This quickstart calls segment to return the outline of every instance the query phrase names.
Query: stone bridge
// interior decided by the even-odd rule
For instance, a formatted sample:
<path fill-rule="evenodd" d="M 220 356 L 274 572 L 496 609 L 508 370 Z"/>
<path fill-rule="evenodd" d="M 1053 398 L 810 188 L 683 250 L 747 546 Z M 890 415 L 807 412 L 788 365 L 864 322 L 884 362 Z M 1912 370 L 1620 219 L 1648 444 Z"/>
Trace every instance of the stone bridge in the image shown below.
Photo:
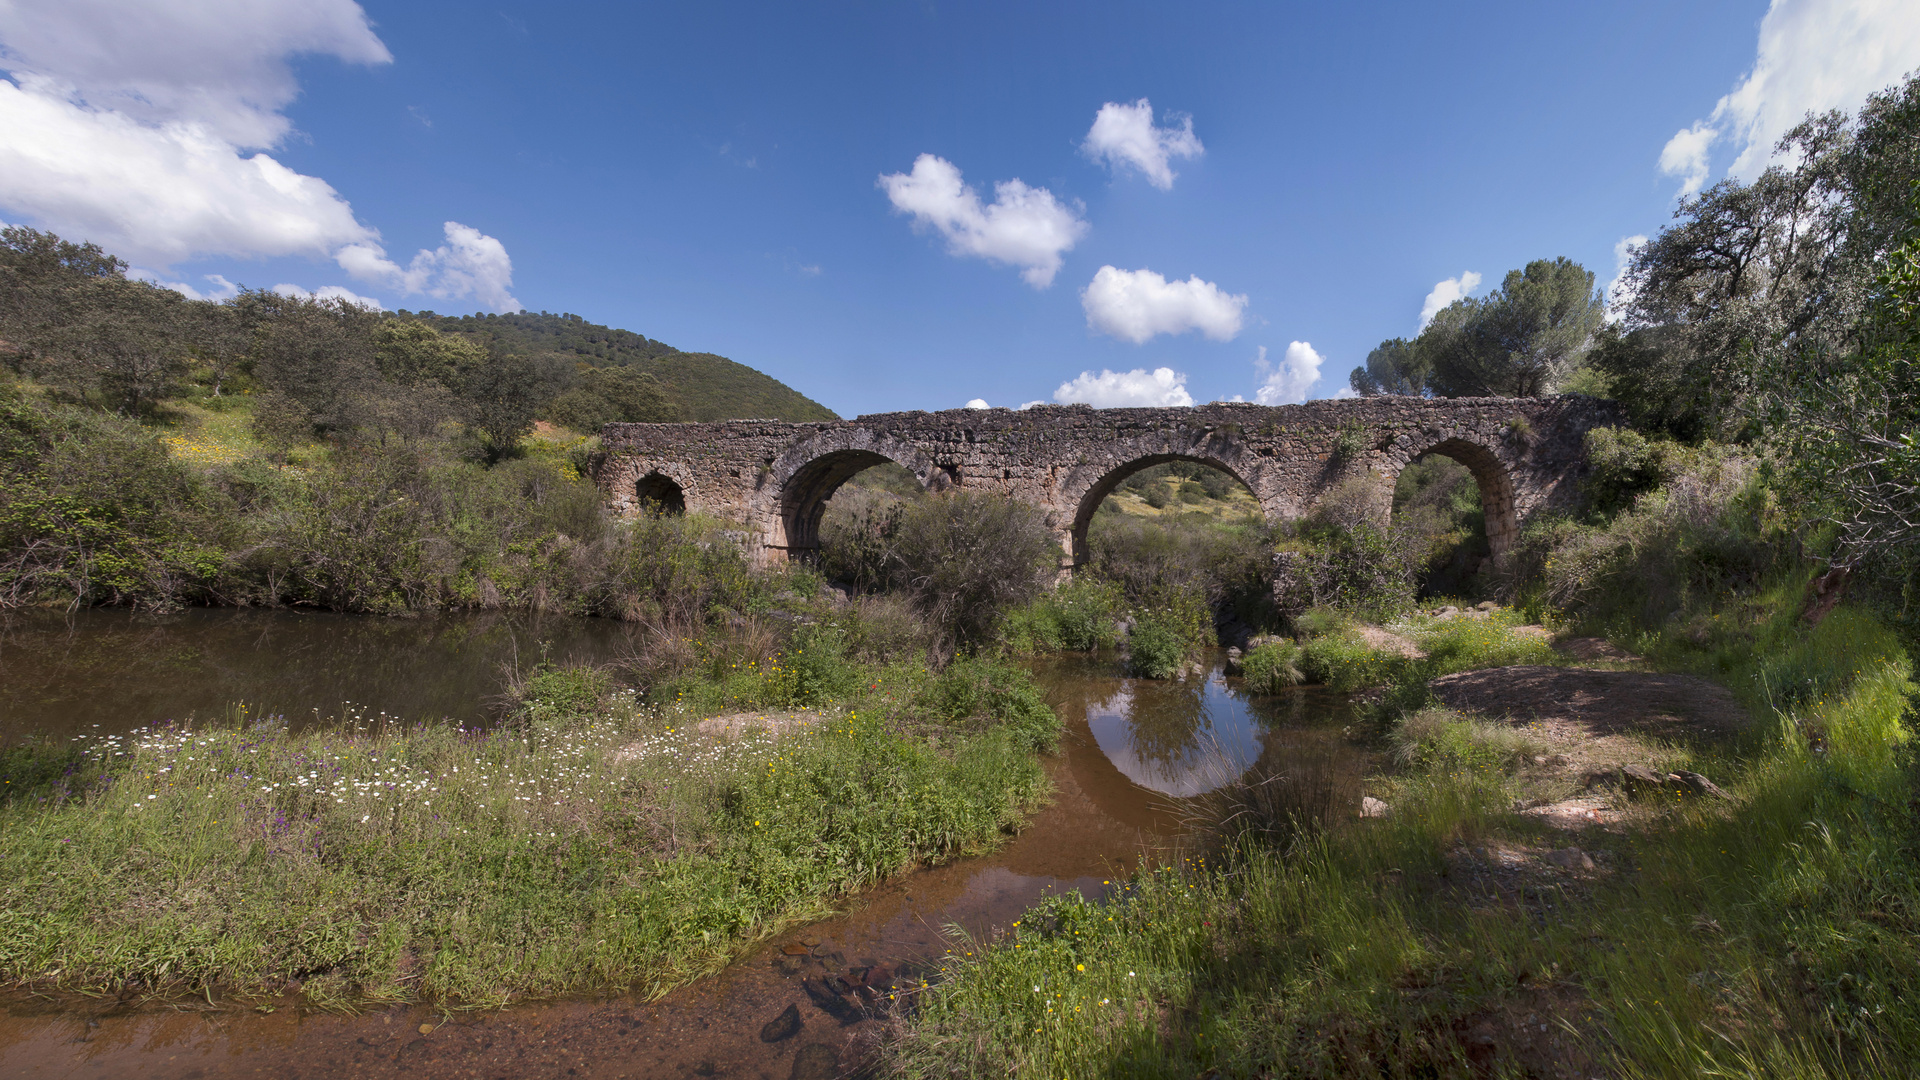
<path fill-rule="evenodd" d="M 1613 404 L 1579 395 L 1541 399 L 1430 399 L 1386 396 L 1274 406 L 1222 402 L 1200 407 L 1094 409 L 1085 405 L 879 414 L 833 422 L 730 421 L 713 423 L 607 425 L 595 477 L 616 510 L 632 514 L 650 503 L 667 511 L 693 510 L 735 520 L 747 527 L 749 552 L 759 564 L 808 556 L 819 548 L 819 528 L 826 502 L 842 483 L 866 468 L 891 460 L 905 467 L 930 491 L 956 487 L 1004 494 L 1045 510 L 1069 568 L 1085 559 L 1087 525 L 1106 494 L 1137 470 L 1170 461 L 1191 461 L 1222 469 L 1246 485 L 1271 521 L 1307 515 L 1334 487 L 1356 480 L 1382 520 L 1389 513 L 1393 483 L 1405 465 L 1429 453 L 1452 457 L 1472 470 L 1480 489 L 1490 547 L 1496 558 L 1511 548 L 1524 521 L 1543 510 L 1575 508 L 1586 467 L 1583 437 L 1588 428 L 1622 423 Z"/>

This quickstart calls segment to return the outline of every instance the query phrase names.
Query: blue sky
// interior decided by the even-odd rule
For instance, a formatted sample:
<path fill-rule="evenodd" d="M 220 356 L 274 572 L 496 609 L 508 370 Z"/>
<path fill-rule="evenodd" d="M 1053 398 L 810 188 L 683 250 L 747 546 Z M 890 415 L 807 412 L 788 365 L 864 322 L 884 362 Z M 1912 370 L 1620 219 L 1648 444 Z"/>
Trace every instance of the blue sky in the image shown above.
<path fill-rule="evenodd" d="M 460 312 L 512 306 L 567 312 L 757 366 L 844 414 L 1072 398 L 1104 404 L 1330 396 L 1381 338 L 1412 334 L 1436 285 L 1477 273 L 1481 294 L 1528 259 L 1568 255 L 1610 280 L 1621 240 L 1658 231 L 1684 187 L 1757 166 L 1784 125 L 1810 108 L 1847 107 L 1920 64 L 1920 14 L 1880 0 L 1472 5 L 441 4 L 334 0 L 25 0 L 0 16 L 0 218 L 98 239 L 155 278 L 218 296 L 223 282 L 342 289 L 385 306 Z M 1109 138 L 1088 141 L 1104 106 Z"/>

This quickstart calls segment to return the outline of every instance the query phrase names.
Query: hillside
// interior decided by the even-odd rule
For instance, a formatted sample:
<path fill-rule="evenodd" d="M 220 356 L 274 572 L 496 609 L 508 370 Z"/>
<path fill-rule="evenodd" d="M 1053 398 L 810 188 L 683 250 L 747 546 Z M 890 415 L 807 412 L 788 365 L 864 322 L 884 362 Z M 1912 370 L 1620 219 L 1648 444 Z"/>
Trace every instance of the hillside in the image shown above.
<path fill-rule="evenodd" d="M 835 413 L 770 376 L 727 358 L 709 353 L 688 353 L 633 332 L 587 322 L 578 315 L 526 312 L 497 315 L 442 316 L 430 311 L 400 314 L 423 321 L 442 331 L 474 337 L 504 352 L 555 358 L 596 368 L 626 368 L 651 375 L 688 420 L 703 421 L 750 418 L 801 421 L 838 419 Z"/>

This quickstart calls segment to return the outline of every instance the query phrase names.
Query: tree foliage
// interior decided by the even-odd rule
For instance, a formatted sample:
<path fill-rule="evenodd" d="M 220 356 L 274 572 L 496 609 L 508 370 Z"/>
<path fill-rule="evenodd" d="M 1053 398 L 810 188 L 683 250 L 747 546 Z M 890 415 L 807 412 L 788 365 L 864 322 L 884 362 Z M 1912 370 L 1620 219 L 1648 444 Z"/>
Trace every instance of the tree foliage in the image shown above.
<path fill-rule="evenodd" d="M 1605 318 L 1604 298 L 1594 285 L 1594 275 L 1579 264 L 1563 257 L 1534 261 L 1508 274 L 1499 289 L 1483 298 L 1464 298 L 1441 310 L 1415 340 L 1389 339 L 1370 353 L 1364 366 L 1353 369 L 1349 383 L 1360 394 L 1533 397 L 1552 393 L 1582 364 Z"/>

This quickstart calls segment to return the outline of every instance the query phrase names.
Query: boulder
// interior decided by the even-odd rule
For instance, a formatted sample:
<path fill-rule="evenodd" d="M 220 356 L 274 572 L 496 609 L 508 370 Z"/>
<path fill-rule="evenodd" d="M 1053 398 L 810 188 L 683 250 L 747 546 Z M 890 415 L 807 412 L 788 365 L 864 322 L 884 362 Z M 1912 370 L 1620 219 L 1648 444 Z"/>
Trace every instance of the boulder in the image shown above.
<path fill-rule="evenodd" d="M 1644 794 L 1666 790 L 1667 786 L 1667 777 L 1645 766 L 1631 764 L 1620 766 L 1620 782 L 1625 791 L 1633 798 Z"/>
<path fill-rule="evenodd" d="M 1229 647 L 1227 651 L 1224 667 L 1224 673 L 1228 675 L 1242 675 L 1242 667 L 1243 653 L 1238 647 Z"/>
<path fill-rule="evenodd" d="M 1362 796 L 1359 814 L 1361 818 L 1385 818 L 1391 813 L 1390 806 L 1383 801 L 1371 796 Z"/>
<path fill-rule="evenodd" d="M 1670 774 L 1668 778 L 1669 786 L 1681 794 L 1722 799 L 1731 798 L 1726 793 L 1706 777 L 1695 772 L 1681 770 Z"/>
<path fill-rule="evenodd" d="M 1595 868 L 1595 864 L 1591 857 L 1576 846 L 1549 852 L 1542 857 L 1547 863 L 1566 870 L 1591 870 Z"/>

